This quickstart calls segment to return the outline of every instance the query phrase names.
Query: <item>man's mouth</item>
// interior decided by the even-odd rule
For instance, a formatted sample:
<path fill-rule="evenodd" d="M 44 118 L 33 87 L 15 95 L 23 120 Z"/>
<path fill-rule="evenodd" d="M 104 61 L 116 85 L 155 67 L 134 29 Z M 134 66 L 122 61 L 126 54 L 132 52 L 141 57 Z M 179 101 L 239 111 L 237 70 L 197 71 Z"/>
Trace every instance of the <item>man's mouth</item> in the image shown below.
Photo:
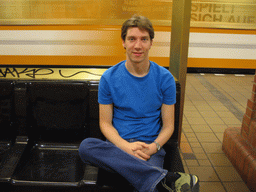
<path fill-rule="evenodd" d="M 138 57 L 142 55 L 144 53 L 140 52 L 133 52 L 134 55 Z"/>

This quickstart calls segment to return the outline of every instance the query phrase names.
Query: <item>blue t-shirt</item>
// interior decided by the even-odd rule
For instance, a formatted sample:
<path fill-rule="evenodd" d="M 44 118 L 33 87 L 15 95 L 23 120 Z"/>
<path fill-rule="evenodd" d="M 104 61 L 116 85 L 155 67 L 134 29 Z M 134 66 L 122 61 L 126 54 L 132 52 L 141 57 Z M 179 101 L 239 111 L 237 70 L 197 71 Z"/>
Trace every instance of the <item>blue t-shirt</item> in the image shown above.
<path fill-rule="evenodd" d="M 141 141 L 154 141 L 158 135 L 161 129 L 161 108 L 162 104 L 173 105 L 176 101 L 176 86 L 175 81 L 171 73 L 166 69 L 151 61 L 150 62 L 150 69 L 148 74 L 143 77 L 136 77 L 129 73 L 125 66 L 125 61 L 123 61 L 108 69 L 102 76 L 99 84 L 98 101 L 101 104 L 113 104 L 114 107 L 113 112 L 113 125 L 117 130 L 120 136 L 124 139 L 137 139 Z"/>

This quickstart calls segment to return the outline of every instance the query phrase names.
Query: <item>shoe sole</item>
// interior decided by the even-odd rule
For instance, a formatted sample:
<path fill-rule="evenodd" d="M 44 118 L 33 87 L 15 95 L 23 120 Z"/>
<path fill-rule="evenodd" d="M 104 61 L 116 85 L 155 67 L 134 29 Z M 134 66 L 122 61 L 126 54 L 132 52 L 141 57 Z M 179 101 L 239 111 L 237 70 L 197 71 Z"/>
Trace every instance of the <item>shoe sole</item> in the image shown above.
<path fill-rule="evenodd" d="M 199 192 L 199 186 L 200 188 L 199 183 L 199 178 L 196 176 L 197 181 L 194 183 L 196 183 L 192 188 L 192 192 Z"/>

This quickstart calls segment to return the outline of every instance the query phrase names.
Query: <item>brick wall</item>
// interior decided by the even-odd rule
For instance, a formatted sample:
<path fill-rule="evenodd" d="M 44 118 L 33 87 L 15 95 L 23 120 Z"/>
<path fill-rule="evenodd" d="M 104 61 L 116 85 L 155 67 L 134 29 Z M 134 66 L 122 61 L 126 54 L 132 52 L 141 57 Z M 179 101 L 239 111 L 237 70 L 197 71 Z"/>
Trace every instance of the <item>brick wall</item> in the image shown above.
<path fill-rule="evenodd" d="M 253 86 L 252 95 L 247 104 L 246 113 L 245 113 L 243 118 L 241 134 L 245 140 L 247 140 L 250 145 L 255 149 L 256 149 L 256 74 L 255 76 Z"/>

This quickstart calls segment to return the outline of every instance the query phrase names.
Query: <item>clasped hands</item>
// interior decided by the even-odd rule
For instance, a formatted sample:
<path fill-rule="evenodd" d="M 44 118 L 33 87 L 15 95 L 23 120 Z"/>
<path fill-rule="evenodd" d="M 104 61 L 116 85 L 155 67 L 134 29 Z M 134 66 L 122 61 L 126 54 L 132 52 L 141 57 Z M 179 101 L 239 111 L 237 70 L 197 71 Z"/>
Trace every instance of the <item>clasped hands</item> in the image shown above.
<path fill-rule="evenodd" d="M 155 143 L 147 144 L 143 142 L 141 142 L 137 141 L 139 142 L 135 142 L 129 143 L 127 144 L 124 150 L 130 154 L 136 157 L 145 161 L 147 161 L 151 156 L 157 152 L 157 148 Z"/>

